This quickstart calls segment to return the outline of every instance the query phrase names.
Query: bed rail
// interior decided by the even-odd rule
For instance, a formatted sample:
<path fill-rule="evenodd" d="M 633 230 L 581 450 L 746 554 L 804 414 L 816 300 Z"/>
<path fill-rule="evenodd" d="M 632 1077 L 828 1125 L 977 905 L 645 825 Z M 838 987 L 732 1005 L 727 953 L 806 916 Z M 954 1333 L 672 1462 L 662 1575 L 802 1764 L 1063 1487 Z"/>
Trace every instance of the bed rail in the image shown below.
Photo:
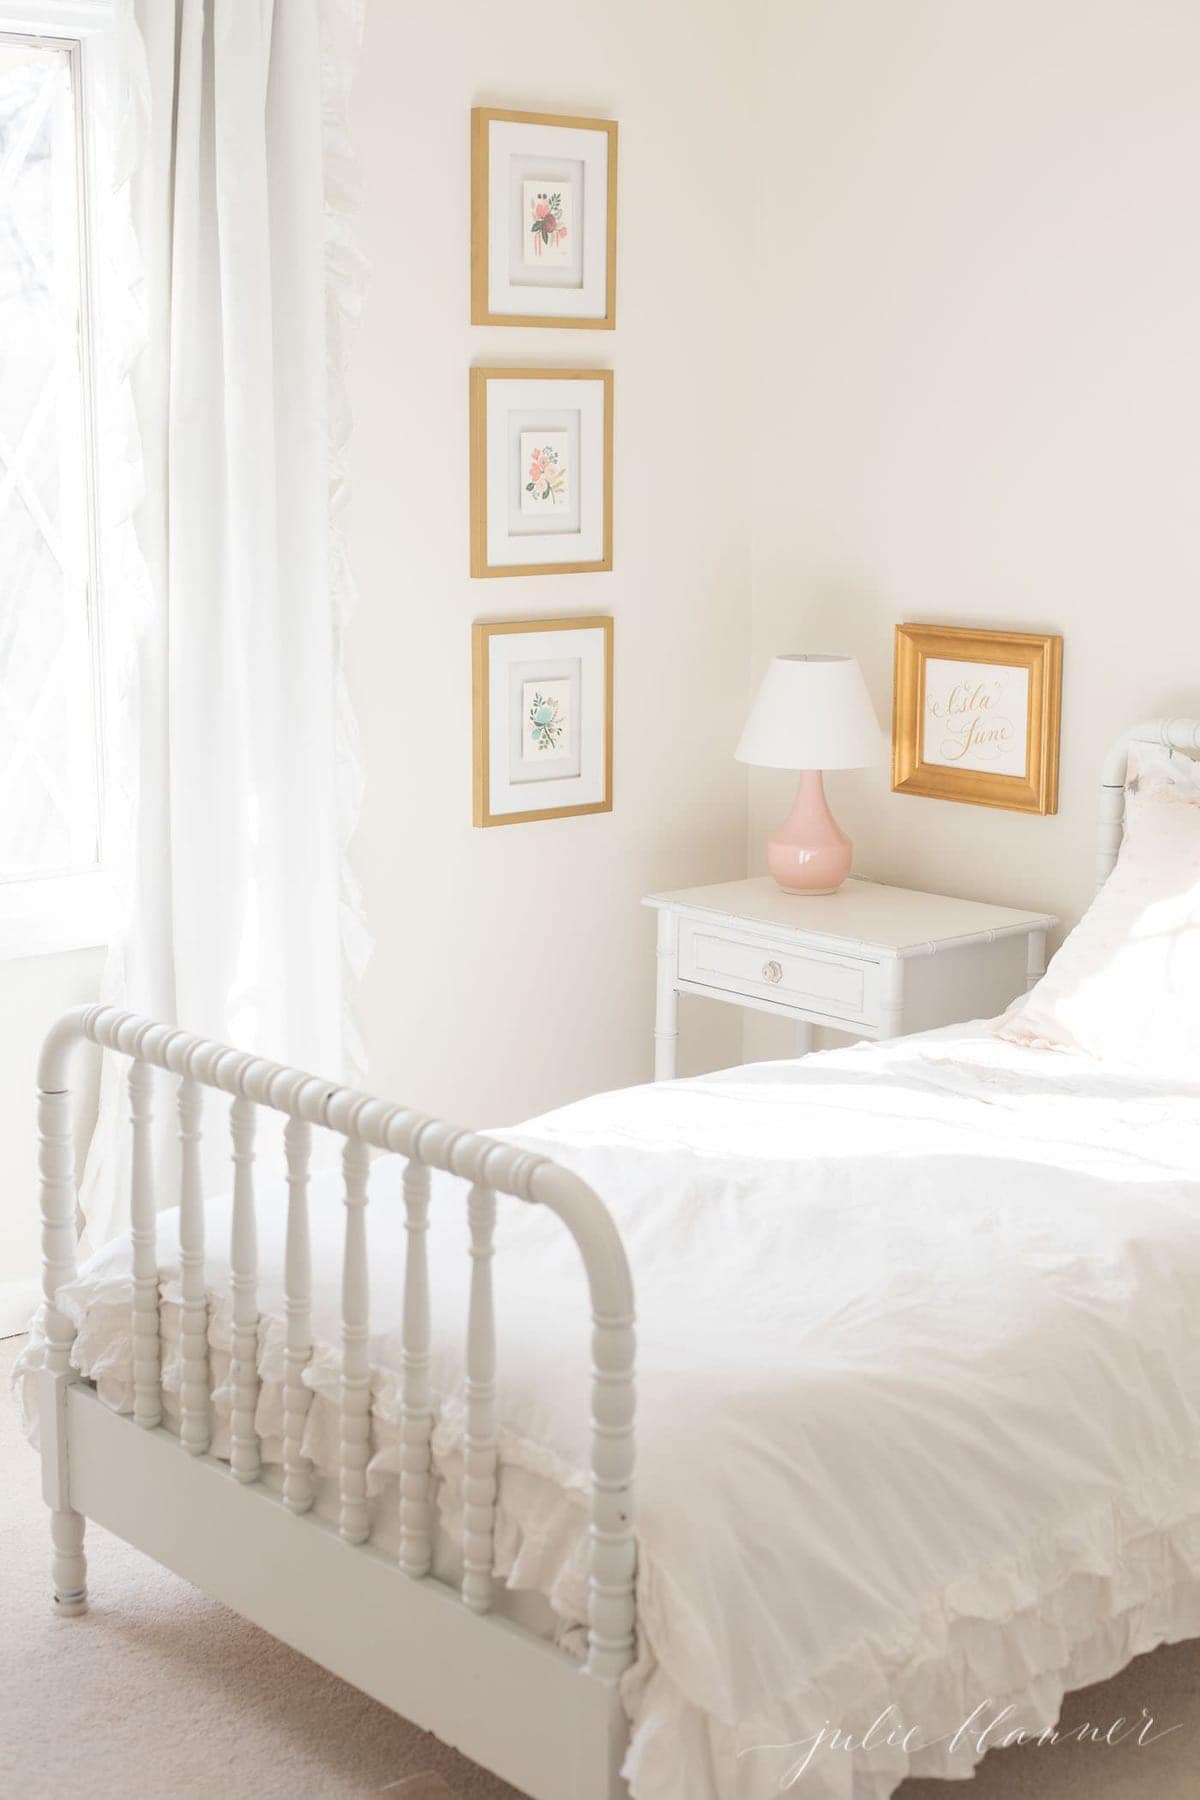
<path fill-rule="evenodd" d="M 574 1238 L 587 1273 L 592 1316 L 592 1417 L 588 1673 L 615 1682 L 633 1656 L 635 1551 L 633 1529 L 634 1308 L 631 1278 L 620 1238 L 604 1205 L 578 1177 L 543 1157 L 133 1014 L 94 1005 L 69 1012 L 49 1032 L 39 1062 L 38 1102 L 47 1375 L 62 1415 L 75 1327 L 57 1303 L 60 1289 L 76 1275 L 76 1190 L 68 1076 L 72 1054 L 83 1040 L 128 1056 L 132 1149 L 131 1204 L 134 1423 L 151 1430 L 161 1422 L 161 1349 L 152 1150 L 152 1068 L 178 1076 L 182 1384 L 180 1454 L 204 1455 L 210 1444 L 210 1407 L 200 1142 L 201 1089 L 229 1094 L 233 1191 L 230 1254 L 232 1302 L 230 1480 L 251 1484 L 261 1477 L 260 1449 L 253 1425 L 258 1392 L 256 1232 L 253 1171 L 258 1108 L 284 1114 L 286 1174 L 284 1462 L 283 1505 L 299 1514 L 313 1505 L 311 1470 L 301 1450 L 309 1394 L 302 1373 L 312 1353 L 308 1189 L 312 1125 L 343 1137 L 345 1226 L 342 1298 L 342 1373 L 339 1471 L 340 1535 L 358 1545 L 370 1535 L 365 1476 L 369 1434 L 369 1278 L 365 1226 L 371 1149 L 405 1157 L 406 1258 L 402 1321 L 401 1566 L 416 1581 L 430 1574 L 433 1543 L 431 1492 L 430 1298 L 426 1244 L 432 1168 L 466 1180 L 472 1266 L 468 1307 L 462 1600 L 477 1613 L 490 1609 L 497 1480 L 493 1239 L 497 1193 L 549 1208 Z M 67 1615 L 86 1609 L 84 1518 L 71 1507 L 64 1446 L 43 1440 L 47 1497 L 51 1504 L 56 1604 Z"/>

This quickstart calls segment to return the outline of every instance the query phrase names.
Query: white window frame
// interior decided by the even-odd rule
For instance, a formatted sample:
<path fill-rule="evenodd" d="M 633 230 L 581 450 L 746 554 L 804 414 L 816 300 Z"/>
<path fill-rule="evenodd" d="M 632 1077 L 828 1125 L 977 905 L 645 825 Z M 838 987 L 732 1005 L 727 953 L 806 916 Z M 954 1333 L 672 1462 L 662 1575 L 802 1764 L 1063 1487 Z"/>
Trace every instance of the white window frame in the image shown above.
<path fill-rule="evenodd" d="M 0 962 L 102 946 L 109 942 L 114 914 L 113 886 L 105 861 L 104 825 L 105 733 L 104 729 L 103 584 L 100 557 L 96 448 L 95 324 L 100 311 L 93 243 L 96 197 L 105 191 L 100 176 L 105 164 L 98 141 L 96 95 L 110 75 L 114 0 L 30 0 L 12 6 L 0 0 L 0 35 L 37 40 L 69 50 L 75 72 L 79 124 L 80 264 L 82 294 L 81 353 L 90 546 L 89 614 L 95 714 L 98 852 L 97 865 L 27 878 L 6 878 L 0 871 Z"/>

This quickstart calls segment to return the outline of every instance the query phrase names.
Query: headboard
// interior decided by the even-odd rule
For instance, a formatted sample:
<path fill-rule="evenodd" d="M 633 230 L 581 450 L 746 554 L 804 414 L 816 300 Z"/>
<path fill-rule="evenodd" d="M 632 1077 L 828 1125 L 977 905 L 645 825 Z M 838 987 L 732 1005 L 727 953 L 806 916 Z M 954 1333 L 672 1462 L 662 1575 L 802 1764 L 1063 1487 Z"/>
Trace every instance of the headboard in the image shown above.
<path fill-rule="evenodd" d="M 1148 720 L 1126 731 L 1112 746 L 1104 762 L 1101 785 L 1097 864 L 1097 888 L 1104 883 L 1114 866 L 1122 843 L 1125 787 L 1128 753 L 1131 745 L 1136 742 L 1156 743 L 1169 749 L 1200 753 L 1200 720 L 1185 718 Z"/>

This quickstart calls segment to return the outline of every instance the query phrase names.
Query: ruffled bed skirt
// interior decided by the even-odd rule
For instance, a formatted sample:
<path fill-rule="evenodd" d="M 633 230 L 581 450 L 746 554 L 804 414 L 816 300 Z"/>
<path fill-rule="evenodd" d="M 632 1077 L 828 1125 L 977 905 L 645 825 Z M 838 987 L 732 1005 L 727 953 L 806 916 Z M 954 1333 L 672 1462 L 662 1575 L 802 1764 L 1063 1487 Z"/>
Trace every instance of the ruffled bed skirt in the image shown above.
<path fill-rule="evenodd" d="M 686 1628 L 687 1602 L 644 1557 L 638 1575 L 639 1657 L 622 1684 L 633 1732 L 625 1773 L 635 1800 L 761 1800 L 790 1786 L 814 1800 L 886 1800 L 907 1776 L 968 1779 L 982 1755 L 1020 1728 L 1030 1738 L 1055 1725 L 1066 1692 L 1109 1678 L 1136 1656 L 1160 1645 L 1200 1636 L 1200 1461 L 1199 1456 L 1163 1480 L 1076 1520 L 1070 1529 L 1028 1544 L 1022 1557 L 955 1584 L 890 1640 L 860 1638 L 798 1684 L 769 1718 L 729 1720 L 703 1712 L 671 1677 L 673 1639 Z M 581 1659 L 586 1648 L 587 1480 L 529 1441 L 502 1434 L 494 1571 L 501 1588 L 500 1611 Z M 108 1406 L 129 1413 L 133 1400 L 128 1280 L 84 1277 L 62 1297 L 78 1328 L 72 1359 Z M 384 1551 L 398 1546 L 399 1375 L 377 1368 L 372 1379 L 372 1430 L 368 1480 L 373 1542 Z M 453 1396 L 439 1405 L 432 1447 L 438 1523 L 434 1574 L 454 1584 L 461 1574 L 463 1405 Z M 340 1355 L 319 1346 L 303 1376 L 313 1394 L 302 1448 L 314 1467 L 317 1512 L 336 1518 Z M 281 1482 L 285 1326 L 278 1317 L 263 1317 L 259 1327 L 257 1423 L 267 1485 Z M 212 1295 L 209 1332 L 214 1456 L 229 1457 L 231 1311 L 226 1296 Z M 161 1290 L 163 1423 L 178 1430 L 180 1385 L 179 1284 L 171 1279 Z M 27 1386 L 43 1355 L 39 1315 L 14 1376 L 30 1438 L 36 1441 L 36 1418 Z"/>

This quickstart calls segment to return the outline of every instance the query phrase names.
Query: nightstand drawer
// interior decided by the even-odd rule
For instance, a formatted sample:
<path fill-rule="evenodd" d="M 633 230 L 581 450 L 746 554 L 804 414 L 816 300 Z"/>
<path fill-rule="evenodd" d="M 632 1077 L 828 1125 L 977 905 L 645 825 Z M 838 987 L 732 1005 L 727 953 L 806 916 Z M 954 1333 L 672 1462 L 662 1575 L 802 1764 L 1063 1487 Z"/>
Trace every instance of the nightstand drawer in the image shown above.
<path fill-rule="evenodd" d="M 872 1009 L 870 992 L 875 965 L 789 946 L 786 942 L 739 932 L 736 928 L 683 919 L 679 923 L 679 974 L 682 979 L 726 992 L 749 994 L 851 1023 L 863 1023 Z"/>
<path fill-rule="evenodd" d="M 656 1081 L 675 1077 L 679 994 L 685 992 L 787 1020 L 797 1055 L 811 1049 L 813 1028 L 830 1028 L 861 1037 L 889 1037 L 996 1014 L 1024 984 L 1031 987 L 1044 970 L 1046 931 L 1056 922 L 1052 917 L 849 878 L 834 895 L 807 896 L 784 893 L 768 875 L 644 897 L 658 913 L 654 1067 Z"/>

